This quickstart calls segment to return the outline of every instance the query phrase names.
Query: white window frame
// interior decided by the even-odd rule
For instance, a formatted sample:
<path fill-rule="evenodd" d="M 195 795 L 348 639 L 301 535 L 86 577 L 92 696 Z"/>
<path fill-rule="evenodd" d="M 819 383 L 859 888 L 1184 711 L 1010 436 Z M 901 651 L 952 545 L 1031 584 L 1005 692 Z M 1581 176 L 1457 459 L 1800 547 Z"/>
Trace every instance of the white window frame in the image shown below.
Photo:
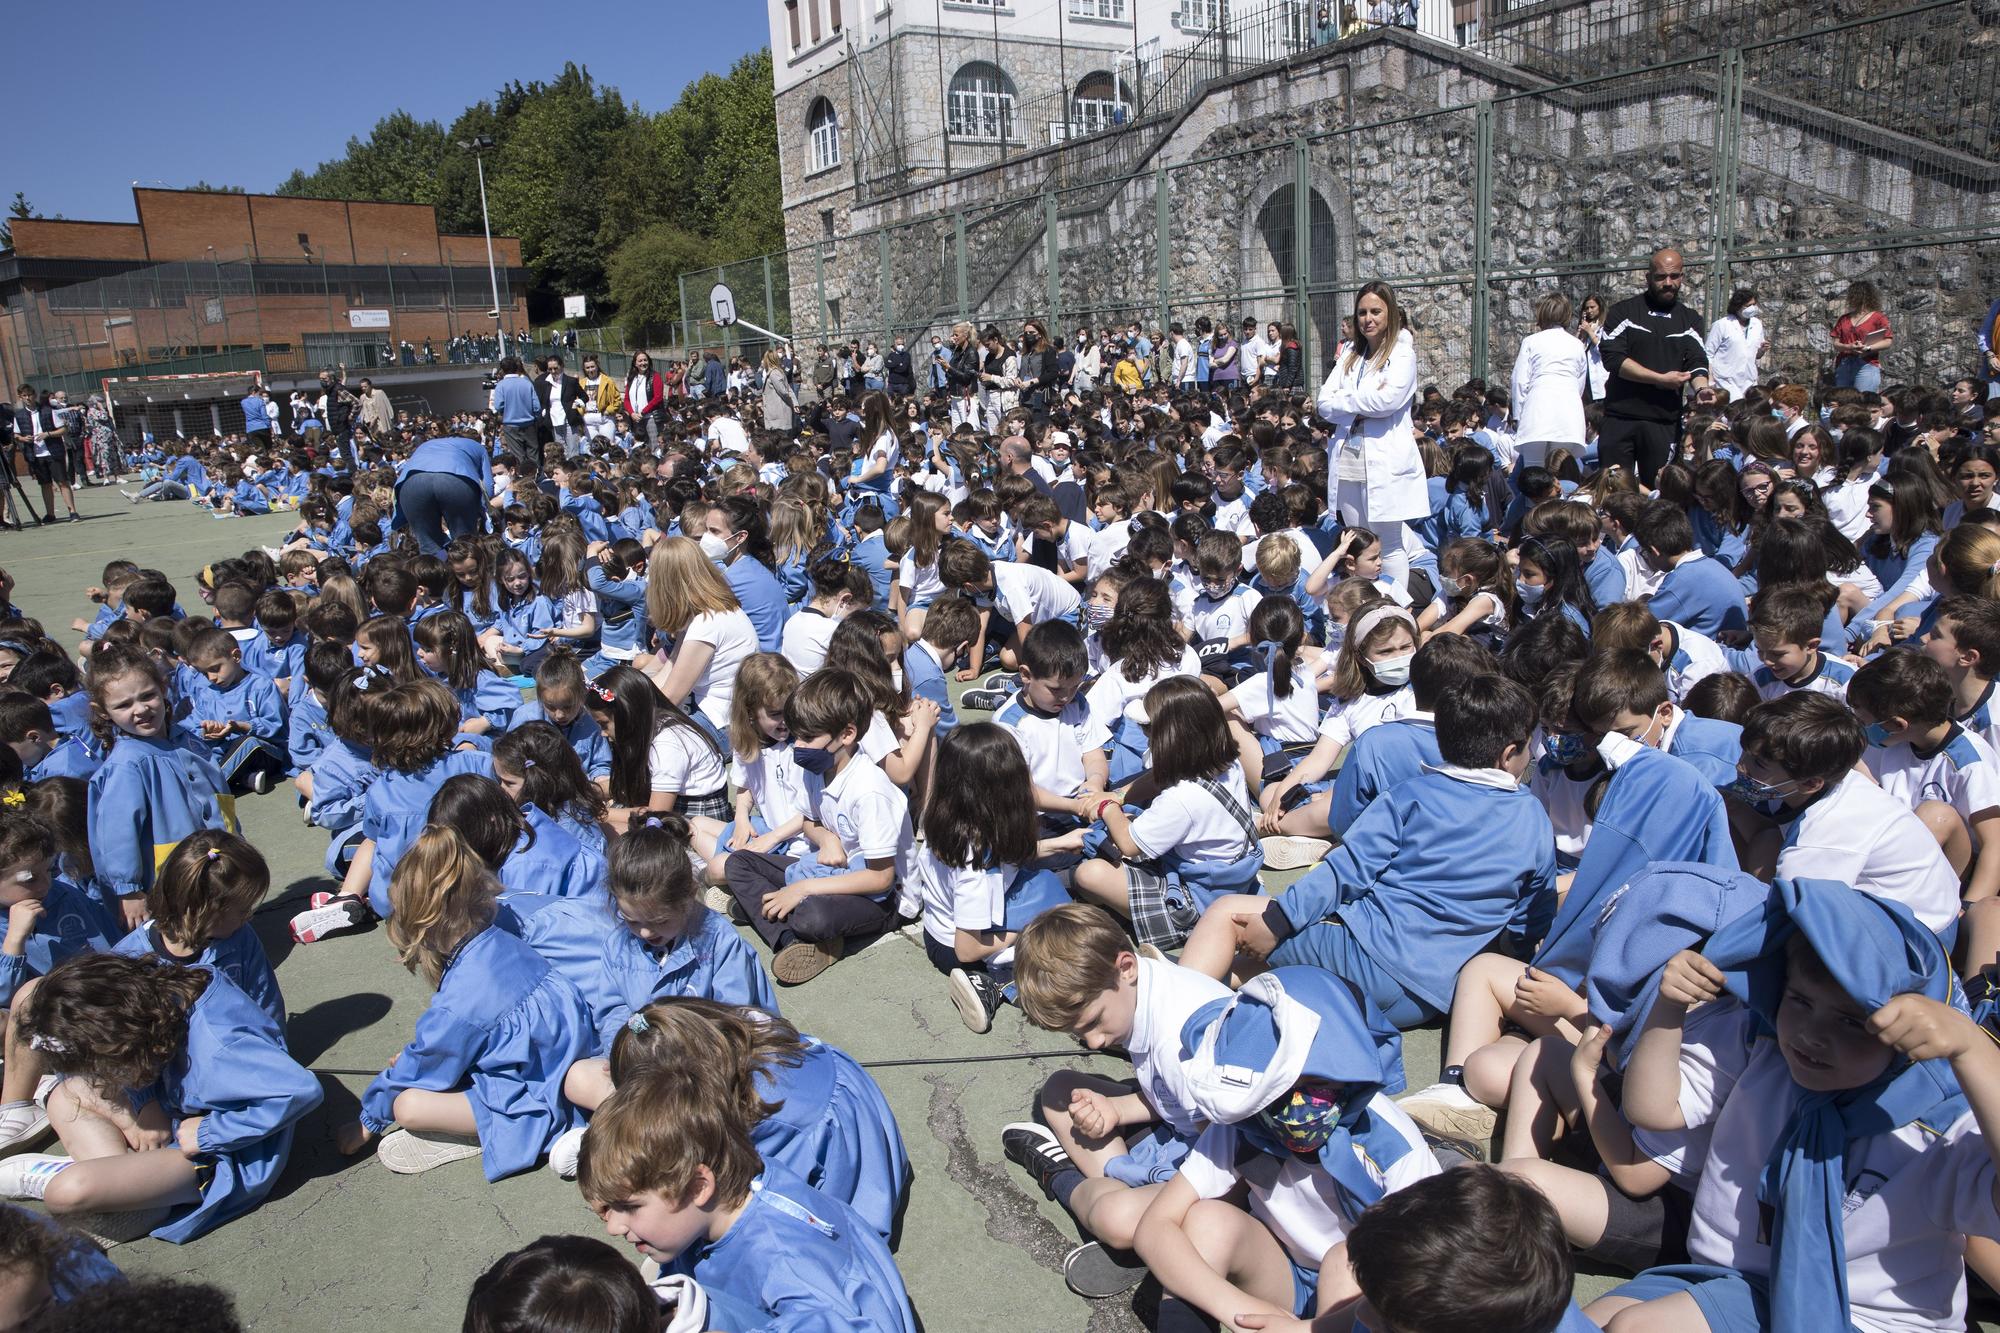
<path fill-rule="evenodd" d="M 1129 103 L 1114 99 L 1090 98 L 1071 98 L 1071 134 L 1078 136 L 1087 135 L 1131 123 L 1132 109 Z"/>
<path fill-rule="evenodd" d="M 988 68 L 995 68 L 998 78 L 977 77 L 972 82 L 976 86 L 961 88 L 959 76 L 955 76 L 948 91 L 947 130 L 954 139 L 991 142 L 1012 141 L 1017 138 L 1016 97 L 1004 75 L 989 63 Z"/>
<path fill-rule="evenodd" d="M 839 116 L 830 103 L 821 98 L 814 103 L 808 114 L 808 135 L 810 150 L 810 164 L 808 174 L 816 174 L 836 168 L 842 163 Z M 823 106 L 826 112 L 825 120 L 815 124 L 813 113 Z"/>
<path fill-rule="evenodd" d="M 1179 5 L 1175 18 L 1175 24 L 1180 30 L 1190 32 L 1209 32 L 1221 27 L 1225 14 L 1225 0 L 1179 0 Z"/>
<path fill-rule="evenodd" d="M 1073 18 L 1112 22 L 1125 22 L 1128 18 L 1127 0 L 1068 0 L 1068 15 Z"/>

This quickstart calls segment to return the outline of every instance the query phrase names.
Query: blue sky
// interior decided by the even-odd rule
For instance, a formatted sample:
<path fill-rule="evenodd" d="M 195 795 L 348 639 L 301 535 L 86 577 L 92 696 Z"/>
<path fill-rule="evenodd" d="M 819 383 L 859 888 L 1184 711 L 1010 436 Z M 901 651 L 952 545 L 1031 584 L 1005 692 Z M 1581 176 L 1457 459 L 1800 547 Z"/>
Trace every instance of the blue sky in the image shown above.
<path fill-rule="evenodd" d="M 754 0 L 603 0 L 586 6 L 495 0 L 472 4 L 425 0 L 319 9 L 213 0 L 192 7 L 147 0 L 102 0 L 79 25 L 77 10 L 57 2 L 19 5 L 9 17 L 8 49 L 51 71 L 52 83 L 20 105 L 0 143 L 0 206 L 20 189 L 45 216 L 132 221 L 131 182 L 182 188 L 199 181 L 271 191 L 293 170 L 341 155 L 349 136 L 364 137 L 378 120 L 399 108 L 444 123 L 509 80 L 550 80 L 572 59 L 650 112 L 671 105 L 686 84 L 768 44 L 766 9 Z"/>

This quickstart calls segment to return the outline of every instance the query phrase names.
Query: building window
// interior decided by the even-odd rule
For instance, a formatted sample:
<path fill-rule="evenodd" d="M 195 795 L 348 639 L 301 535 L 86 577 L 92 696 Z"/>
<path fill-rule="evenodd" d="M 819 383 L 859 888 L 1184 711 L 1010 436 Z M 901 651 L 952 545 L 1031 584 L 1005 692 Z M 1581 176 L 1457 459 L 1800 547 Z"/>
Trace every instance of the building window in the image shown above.
<path fill-rule="evenodd" d="M 824 172 L 840 164 L 841 158 L 840 129 L 836 112 L 828 100 L 823 97 L 815 100 L 809 112 L 810 173 Z"/>
<path fill-rule="evenodd" d="M 785 0 L 785 7 L 789 28 L 790 50 L 795 52 L 801 47 L 801 25 L 799 5 L 800 0 Z"/>
<path fill-rule="evenodd" d="M 831 209 L 824 209 L 819 212 L 822 225 L 823 239 L 834 239 L 836 234 L 835 212 Z"/>
<path fill-rule="evenodd" d="M 1071 99 L 1070 133 L 1072 137 L 1091 134 L 1128 123 L 1132 117 L 1130 90 L 1109 72 L 1099 71 L 1088 75 L 1077 85 Z"/>
<path fill-rule="evenodd" d="M 996 141 L 1015 138 L 1014 106 L 1016 93 L 1012 82 L 997 66 L 984 62 L 972 62 L 960 68 L 951 80 L 948 97 L 948 131 L 953 137 Z"/>
<path fill-rule="evenodd" d="M 1191 31 L 1211 31 L 1221 26 L 1223 18 L 1223 0 L 1179 0 L 1179 11 L 1175 21 L 1180 29 Z"/>
<path fill-rule="evenodd" d="M 1068 0 L 1069 16 L 1077 18 L 1116 21 L 1124 21 L 1127 17 L 1127 0 Z"/>
<path fill-rule="evenodd" d="M 832 33 L 837 34 L 842 30 L 842 20 L 840 0 L 829 0 L 830 10 L 830 27 Z"/>

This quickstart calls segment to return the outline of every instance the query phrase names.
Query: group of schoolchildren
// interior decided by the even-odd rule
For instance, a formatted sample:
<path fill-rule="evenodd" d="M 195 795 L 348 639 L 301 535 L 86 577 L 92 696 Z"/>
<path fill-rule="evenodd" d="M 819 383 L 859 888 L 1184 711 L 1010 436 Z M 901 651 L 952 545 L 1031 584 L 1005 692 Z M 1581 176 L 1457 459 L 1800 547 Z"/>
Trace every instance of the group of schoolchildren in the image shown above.
<path fill-rule="evenodd" d="M 1131 1078 L 1060 1071 L 1001 1145 L 1084 1234 L 1063 1265 L 1072 1290 L 1103 1299 L 1147 1285 L 1156 1328 L 1807 1330 L 1958 1328 L 1967 1269 L 2000 1280 L 1994 979 L 2000 959 L 2000 768 L 1990 702 L 2000 649 L 2000 454 L 1990 442 L 1922 429 L 1923 393 L 1833 394 L 1824 425 L 1800 425 L 1792 386 L 1698 414 L 1651 494 L 1623 470 L 1523 465 L 1499 393 L 1475 384 L 1420 410 L 1435 506 L 1406 572 L 1385 573 L 1379 536 L 1328 514 L 1325 427 L 1287 390 L 1014 410 L 994 434 L 880 394 L 825 405 L 817 434 L 793 441 L 720 402 L 689 408 L 661 444 L 533 464 L 493 446 L 489 528 L 426 553 L 400 523 L 393 449 L 312 471 L 288 537 L 198 571 L 199 615 L 179 604 L 185 577 L 112 561 L 79 656 L 0 596 L 0 1001 L 0 1189 L 96 1240 L 196 1238 L 265 1199 L 321 1089 L 287 1051 L 283 995 L 250 921 L 270 874 L 235 822 L 236 798 L 282 790 L 326 837 L 327 889 L 290 922 L 306 946 L 373 927 L 434 996 L 337 1141 L 407 1175 L 476 1156 L 489 1180 L 547 1164 L 651 1264 L 644 1275 L 597 1242 L 552 1236 L 505 1257 L 473 1289 L 466 1328 L 562 1327 L 580 1289 L 629 1328 L 918 1327 L 891 1253 L 912 1173 L 895 1117 L 864 1067 L 781 1017 L 781 987 L 831 985 L 899 930 L 922 947 L 967 1028 L 986 1033 L 1006 1011 L 1132 1062 Z M 46 1303 L 103 1278 L 68 1231 L 0 1212 L 0 1328 L 21 1322 L 14 1272 Z M 1441 1078 L 1405 1094 L 1402 1031 L 1444 1026 Z M 1583 1311 L 1571 1303 L 1574 1253 L 1635 1278 Z"/>

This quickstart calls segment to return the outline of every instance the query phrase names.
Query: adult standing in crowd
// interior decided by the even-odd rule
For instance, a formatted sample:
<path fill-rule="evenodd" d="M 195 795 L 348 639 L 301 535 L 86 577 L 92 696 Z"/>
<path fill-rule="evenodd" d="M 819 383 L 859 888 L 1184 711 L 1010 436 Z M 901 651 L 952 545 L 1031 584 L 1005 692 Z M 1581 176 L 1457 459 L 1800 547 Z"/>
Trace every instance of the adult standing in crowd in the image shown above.
<path fill-rule="evenodd" d="M 1400 589 L 1407 585 L 1411 554 L 1406 523 L 1426 518 L 1431 513 L 1426 474 L 1413 429 L 1411 407 L 1417 390 L 1418 368 L 1413 340 L 1391 286 L 1376 280 L 1363 285 L 1355 301 L 1357 339 L 1334 367 L 1317 394 L 1318 415 L 1334 428 L 1329 445 L 1328 491 L 1345 525 L 1371 530 L 1380 540 L 1382 575 Z"/>
<path fill-rule="evenodd" d="M 660 418 L 663 410 L 664 388 L 662 377 L 654 367 L 650 353 L 642 349 L 634 354 L 628 374 L 624 396 L 626 412 L 636 429 L 643 428 L 649 443 L 657 444 L 660 437 Z"/>
<path fill-rule="evenodd" d="M 796 393 L 783 364 L 783 359 L 776 348 L 766 350 L 763 359 L 764 376 L 762 392 L 763 423 L 766 429 L 789 439 L 795 431 L 798 405 Z"/>
<path fill-rule="evenodd" d="M 17 442 L 26 455 L 30 471 L 40 487 L 43 502 L 41 522 L 55 522 L 54 492 L 59 490 L 67 507 L 69 521 L 80 521 L 75 506 L 68 459 L 63 439 L 63 429 L 47 394 L 38 395 L 30 384 L 18 386 L 14 425 Z"/>
<path fill-rule="evenodd" d="M 887 391 L 893 395 L 908 395 L 914 392 L 915 384 L 912 360 L 905 335 L 899 333 L 895 336 L 891 349 L 883 358 L 884 375 Z"/>
<path fill-rule="evenodd" d="M 335 366 L 324 369 L 319 376 L 324 402 L 324 420 L 327 432 L 352 463 L 353 434 L 359 406 L 356 396 L 344 385 L 344 368 Z"/>
<path fill-rule="evenodd" d="M 1515 436 L 1518 459 L 1522 466 L 1542 467 L 1551 449 L 1560 446 L 1580 455 L 1585 441 L 1584 397 L 1588 386 L 1588 368 L 1584 344 L 1570 333 L 1571 304 L 1561 292 L 1549 292 L 1536 301 L 1537 332 L 1522 341 L 1510 378 L 1510 401 L 1517 424 Z"/>
<path fill-rule="evenodd" d="M 1679 299 L 1684 278 L 1684 261 L 1679 251 L 1665 246 L 1651 255 L 1645 291 L 1614 304 L 1606 314 L 1606 329 L 1600 344 L 1607 375 L 1605 414 L 1600 433 L 1600 465 L 1619 465 L 1634 471 L 1643 485 L 1651 487 L 1675 445 L 1686 390 L 1702 388 L 1709 380 L 1702 318 Z"/>
<path fill-rule="evenodd" d="M 701 382 L 703 396 L 712 399 L 723 398 L 727 392 L 727 372 L 722 363 L 718 349 L 707 349 L 703 355 Z"/>
<path fill-rule="evenodd" d="M 371 438 L 379 442 L 387 438 L 394 426 L 394 412 L 387 393 L 375 386 L 371 379 L 364 378 L 358 382 L 362 425 Z"/>
<path fill-rule="evenodd" d="M 545 410 L 543 389 L 527 377 L 524 365 L 518 357 L 510 354 L 501 359 L 498 366 L 500 376 L 492 392 L 492 408 L 500 416 L 501 438 L 507 450 L 520 460 L 531 476 L 540 476 L 543 460 L 538 422 Z"/>
<path fill-rule="evenodd" d="M 1831 334 L 1836 356 L 1834 379 L 1836 388 L 1853 388 L 1863 392 L 1876 392 L 1882 385 L 1880 354 L 1892 346 L 1894 340 L 1890 321 L 1881 308 L 1882 298 L 1873 283 L 1862 280 L 1851 283 L 1844 294 L 1845 312 L 1832 326 Z"/>
<path fill-rule="evenodd" d="M 1728 392 L 1731 402 L 1739 399 L 1758 382 L 1758 362 L 1766 341 L 1765 329 L 1760 317 L 1757 294 L 1753 288 L 1738 288 L 1730 296 L 1726 316 L 1710 327 L 1706 342 L 1707 356 L 1714 383 Z"/>
<path fill-rule="evenodd" d="M 1601 350 L 1606 305 L 1604 299 L 1596 293 L 1589 293 L 1584 299 L 1580 308 L 1579 320 L 1575 335 L 1584 346 L 1587 370 L 1587 385 L 1589 401 L 1600 402 L 1604 399 L 1608 381 Z"/>
<path fill-rule="evenodd" d="M 581 381 L 576 377 L 566 374 L 564 359 L 558 355 L 549 355 L 544 364 L 545 375 L 537 384 L 537 393 L 541 406 L 546 438 L 558 448 L 564 457 L 579 451 L 583 422 Z"/>
<path fill-rule="evenodd" d="M 398 469 L 395 485 L 396 519 L 407 525 L 423 555 L 439 556 L 452 540 L 477 534 L 482 530 L 486 498 L 492 493 L 492 476 L 489 456 L 483 444 L 465 437 L 443 436 L 422 442 Z"/>
<path fill-rule="evenodd" d="M 89 436 L 91 452 L 100 475 L 113 485 L 120 480 L 127 469 L 121 442 L 111 413 L 102 394 L 91 394 L 85 412 L 85 428 Z M 268 391 L 260 388 L 257 395 L 265 406 L 268 422 L 276 411 L 269 402 Z"/>

